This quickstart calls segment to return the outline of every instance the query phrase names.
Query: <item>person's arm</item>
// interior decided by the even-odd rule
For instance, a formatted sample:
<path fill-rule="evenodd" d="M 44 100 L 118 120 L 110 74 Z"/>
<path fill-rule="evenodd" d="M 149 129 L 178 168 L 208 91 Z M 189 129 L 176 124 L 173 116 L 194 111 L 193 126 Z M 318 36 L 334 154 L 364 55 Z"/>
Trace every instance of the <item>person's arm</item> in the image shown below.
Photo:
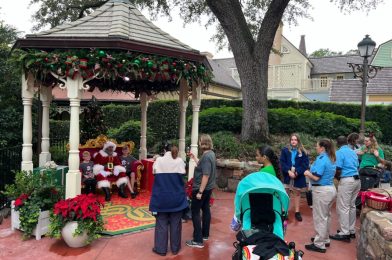
<path fill-rule="evenodd" d="M 197 199 L 201 199 L 203 193 L 207 184 L 209 179 L 209 175 L 203 175 L 202 177 L 201 184 L 199 188 L 199 190 L 196 196 Z"/>
<path fill-rule="evenodd" d="M 286 176 L 288 175 L 289 167 L 287 165 L 287 153 L 285 148 L 283 148 L 281 152 L 280 158 L 280 162 L 282 170 L 283 175 Z"/>
<path fill-rule="evenodd" d="M 200 161 L 202 172 L 203 175 L 202 176 L 201 182 L 198 193 L 196 194 L 196 198 L 199 199 L 201 199 L 203 193 L 207 185 L 208 181 L 213 169 L 212 168 L 213 163 L 209 160 L 211 160 L 211 158 L 203 157 L 202 161 Z"/>
<path fill-rule="evenodd" d="M 313 175 L 317 173 L 312 173 L 308 170 L 306 170 L 304 174 L 305 176 L 314 181 L 318 181 L 319 180 L 321 176 L 319 176 Z"/>

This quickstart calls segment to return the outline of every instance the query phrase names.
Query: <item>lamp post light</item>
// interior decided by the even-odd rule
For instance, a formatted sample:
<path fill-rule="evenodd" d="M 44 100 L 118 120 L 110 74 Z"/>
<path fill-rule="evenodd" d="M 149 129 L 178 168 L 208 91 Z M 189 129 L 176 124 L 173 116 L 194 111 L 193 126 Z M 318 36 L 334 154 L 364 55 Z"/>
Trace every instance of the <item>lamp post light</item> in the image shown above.
<path fill-rule="evenodd" d="M 367 91 L 366 91 L 368 80 L 375 77 L 378 71 L 382 68 L 378 66 L 368 65 L 368 59 L 372 54 L 375 48 L 376 44 L 367 34 L 362 41 L 358 43 L 357 48 L 358 46 L 359 55 L 364 58 L 363 64 L 348 63 L 351 68 L 352 68 L 355 78 L 357 77 L 361 78 L 362 82 L 362 97 L 361 106 L 360 129 L 360 134 L 363 138 L 365 131 L 365 122 L 366 100 L 366 95 Z"/>

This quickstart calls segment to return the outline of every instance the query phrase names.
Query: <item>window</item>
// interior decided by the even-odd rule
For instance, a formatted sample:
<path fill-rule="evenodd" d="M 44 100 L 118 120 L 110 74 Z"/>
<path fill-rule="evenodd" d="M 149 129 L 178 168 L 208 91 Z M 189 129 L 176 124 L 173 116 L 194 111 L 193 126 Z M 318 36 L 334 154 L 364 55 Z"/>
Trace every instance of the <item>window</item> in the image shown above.
<path fill-rule="evenodd" d="M 285 46 L 282 46 L 281 49 L 281 53 L 289 53 L 289 49 Z"/>
<path fill-rule="evenodd" d="M 337 75 L 336 78 L 338 80 L 343 80 L 344 79 L 344 75 Z"/>
<path fill-rule="evenodd" d="M 328 84 L 328 77 L 326 76 L 321 76 L 320 79 L 320 87 L 323 88 L 327 88 Z"/>

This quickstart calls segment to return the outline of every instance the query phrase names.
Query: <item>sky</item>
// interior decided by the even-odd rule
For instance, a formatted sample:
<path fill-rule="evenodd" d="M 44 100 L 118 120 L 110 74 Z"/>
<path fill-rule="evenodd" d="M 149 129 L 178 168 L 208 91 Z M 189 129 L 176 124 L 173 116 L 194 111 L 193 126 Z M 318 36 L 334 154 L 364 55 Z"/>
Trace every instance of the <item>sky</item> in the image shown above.
<path fill-rule="evenodd" d="M 283 35 L 293 44 L 298 47 L 301 35 L 305 35 L 306 43 L 306 47 L 308 54 L 321 48 L 327 48 L 333 51 L 344 53 L 353 49 L 357 49 L 357 45 L 367 33 L 378 45 L 392 39 L 392 31 L 390 27 L 392 23 L 392 1 L 386 0 L 375 9 L 368 13 L 357 11 L 347 14 L 343 14 L 338 7 L 327 0 L 312 0 L 313 9 L 308 11 L 314 20 L 304 19 L 299 20 L 298 26 L 290 26 L 286 23 L 283 28 Z M 197 23 L 189 24 L 184 27 L 181 19 L 173 13 L 173 19 L 170 23 L 167 18 L 158 18 L 155 22 L 160 28 L 191 47 L 200 51 L 207 51 L 213 54 L 215 58 L 225 58 L 234 56 L 227 50 L 218 51 L 215 43 L 209 40 L 214 33 L 214 27 L 205 28 L 204 26 Z M 31 15 L 37 10 L 37 6 L 28 7 L 29 0 L 0 0 L 0 19 L 6 23 L 15 27 L 20 31 L 27 33 L 32 33 L 31 29 L 32 25 Z"/>

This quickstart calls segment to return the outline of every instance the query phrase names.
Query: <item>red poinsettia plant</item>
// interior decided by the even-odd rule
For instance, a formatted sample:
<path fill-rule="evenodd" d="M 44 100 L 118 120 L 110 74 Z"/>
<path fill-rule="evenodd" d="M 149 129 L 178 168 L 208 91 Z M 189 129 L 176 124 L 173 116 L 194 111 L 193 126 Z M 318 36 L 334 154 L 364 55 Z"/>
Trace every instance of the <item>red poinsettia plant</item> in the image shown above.
<path fill-rule="evenodd" d="M 191 200 L 192 198 L 192 190 L 193 182 L 193 178 L 189 180 L 188 180 L 185 185 L 185 188 L 188 199 Z M 214 202 L 214 198 L 212 193 L 210 199 L 210 206 L 213 206 Z"/>
<path fill-rule="evenodd" d="M 61 200 L 55 204 L 50 219 L 49 234 L 51 237 L 60 238 L 62 228 L 69 222 L 74 221 L 78 221 L 78 226 L 73 235 L 75 236 L 80 235 L 86 230 L 88 237 L 87 243 L 90 243 L 94 240 L 100 237 L 100 233 L 104 230 L 104 225 L 103 218 L 101 214 L 101 207 L 103 207 L 103 202 L 99 198 L 92 194 L 82 194 L 73 198 Z"/>
<path fill-rule="evenodd" d="M 15 199 L 14 206 L 15 206 L 15 210 L 17 210 L 24 205 L 26 201 L 29 197 L 29 195 L 24 193 L 19 196 L 19 197 Z"/>

